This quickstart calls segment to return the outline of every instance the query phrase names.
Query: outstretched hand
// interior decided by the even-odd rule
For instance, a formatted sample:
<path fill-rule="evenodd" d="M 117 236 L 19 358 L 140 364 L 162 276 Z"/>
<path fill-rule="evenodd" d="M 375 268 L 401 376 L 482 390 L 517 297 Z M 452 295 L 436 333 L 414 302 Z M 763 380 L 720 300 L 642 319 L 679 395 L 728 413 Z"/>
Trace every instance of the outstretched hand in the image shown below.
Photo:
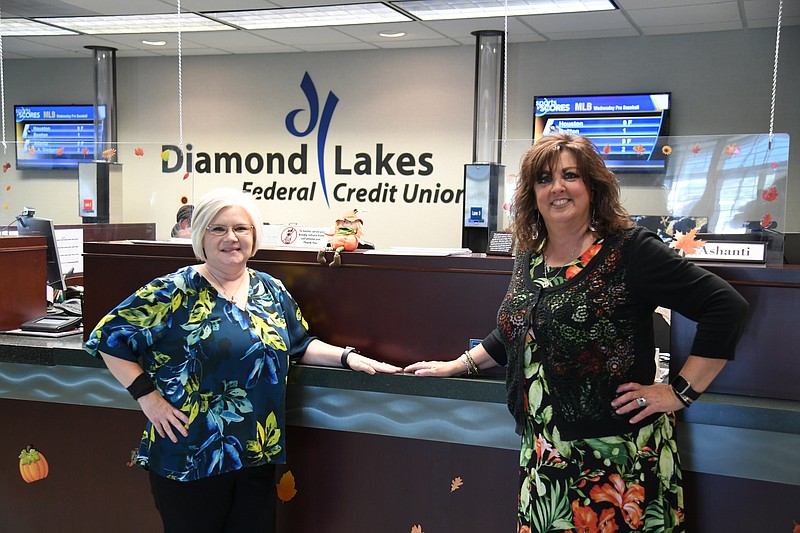
<path fill-rule="evenodd" d="M 464 365 L 457 359 L 450 361 L 422 361 L 414 363 L 405 367 L 403 371 L 408 373 L 412 373 L 419 376 L 444 377 L 449 377 L 464 373 L 465 369 Z"/>
<path fill-rule="evenodd" d="M 354 352 L 351 352 L 347 362 L 352 370 L 364 372 L 373 375 L 379 372 L 382 373 L 399 373 L 403 371 L 403 369 L 394 365 L 376 360 Z"/>
<path fill-rule="evenodd" d="M 156 390 L 138 399 L 141 408 L 161 438 L 169 438 L 173 443 L 177 443 L 178 439 L 173 430 L 177 430 L 183 437 L 188 437 L 188 432 L 187 427 L 189 420 L 187 415 L 173 406 Z"/>

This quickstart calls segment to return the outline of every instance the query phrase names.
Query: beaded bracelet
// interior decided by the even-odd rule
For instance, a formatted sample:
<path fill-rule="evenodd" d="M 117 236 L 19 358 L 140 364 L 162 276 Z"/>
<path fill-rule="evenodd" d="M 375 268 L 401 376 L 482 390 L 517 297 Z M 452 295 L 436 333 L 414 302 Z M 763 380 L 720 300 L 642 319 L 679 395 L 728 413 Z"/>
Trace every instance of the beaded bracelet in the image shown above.
<path fill-rule="evenodd" d="M 473 374 L 472 368 L 469 363 L 467 358 L 462 354 L 462 355 L 459 359 L 464 365 L 466 370 L 466 374 L 469 375 Z"/>
<path fill-rule="evenodd" d="M 464 354 L 466 357 L 470 367 L 472 368 L 474 374 L 477 375 L 479 374 L 479 369 L 469 352 L 470 351 L 465 351 Z"/>

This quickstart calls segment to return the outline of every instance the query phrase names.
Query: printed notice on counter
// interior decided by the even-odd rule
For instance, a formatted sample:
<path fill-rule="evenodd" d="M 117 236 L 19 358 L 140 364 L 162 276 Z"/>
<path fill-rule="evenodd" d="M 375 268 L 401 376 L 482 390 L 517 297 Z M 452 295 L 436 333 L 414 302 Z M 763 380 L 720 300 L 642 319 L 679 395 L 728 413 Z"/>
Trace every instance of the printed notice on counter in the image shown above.
<path fill-rule="evenodd" d="M 493 231 L 491 234 L 486 253 L 490 255 L 512 256 L 513 241 L 512 234 L 507 232 Z"/>
<path fill-rule="evenodd" d="M 261 242 L 262 246 L 271 247 L 306 249 L 318 250 L 326 247 L 331 237 L 332 236 L 326 234 L 327 228 L 310 227 L 294 225 L 264 225 L 264 234 Z"/>

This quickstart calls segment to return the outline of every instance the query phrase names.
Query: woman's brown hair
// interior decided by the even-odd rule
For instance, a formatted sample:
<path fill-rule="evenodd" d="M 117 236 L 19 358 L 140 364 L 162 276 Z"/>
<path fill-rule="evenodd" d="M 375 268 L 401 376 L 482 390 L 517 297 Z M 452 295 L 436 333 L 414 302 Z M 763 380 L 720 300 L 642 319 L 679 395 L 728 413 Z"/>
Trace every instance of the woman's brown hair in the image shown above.
<path fill-rule="evenodd" d="M 627 212 L 621 204 L 619 184 L 616 177 L 605 165 L 603 157 L 592 142 L 585 137 L 562 134 L 551 134 L 543 137 L 528 149 L 521 159 L 519 176 L 511 210 L 513 219 L 512 228 L 517 249 L 524 252 L 539 250 L 547 236 L 547 228 L 538 211 L 534 186 L 537 179 L 555 167 L 562 150 L 568 150 L 575 156 L 580 174 L 590 192 L 591 204 L 591 228 L 598 236 L 605 237 L 633 225 Z"/>

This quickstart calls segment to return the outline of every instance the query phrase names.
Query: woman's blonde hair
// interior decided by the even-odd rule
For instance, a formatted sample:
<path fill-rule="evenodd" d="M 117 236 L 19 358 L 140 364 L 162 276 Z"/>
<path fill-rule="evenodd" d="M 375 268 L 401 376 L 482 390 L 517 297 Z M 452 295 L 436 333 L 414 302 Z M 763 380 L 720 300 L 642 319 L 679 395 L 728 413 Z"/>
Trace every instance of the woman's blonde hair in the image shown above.
<path fill-rule="evenodd" d="M 192 221 L 192 245 L 194 253 L 199 260 L 205 262 L 207 258 L 203 246 L 203 242 L 207 227 L 218 213 L 223 209 L 230 207 L 239 207 L 245 210 L 253 227 L 253 245 L 248 257 L 253 257 L 258 249 L 263 233 L 263 219 L 252 195 L 230 188 L 217 188 L 206 193 L 195 206 Z"/>

